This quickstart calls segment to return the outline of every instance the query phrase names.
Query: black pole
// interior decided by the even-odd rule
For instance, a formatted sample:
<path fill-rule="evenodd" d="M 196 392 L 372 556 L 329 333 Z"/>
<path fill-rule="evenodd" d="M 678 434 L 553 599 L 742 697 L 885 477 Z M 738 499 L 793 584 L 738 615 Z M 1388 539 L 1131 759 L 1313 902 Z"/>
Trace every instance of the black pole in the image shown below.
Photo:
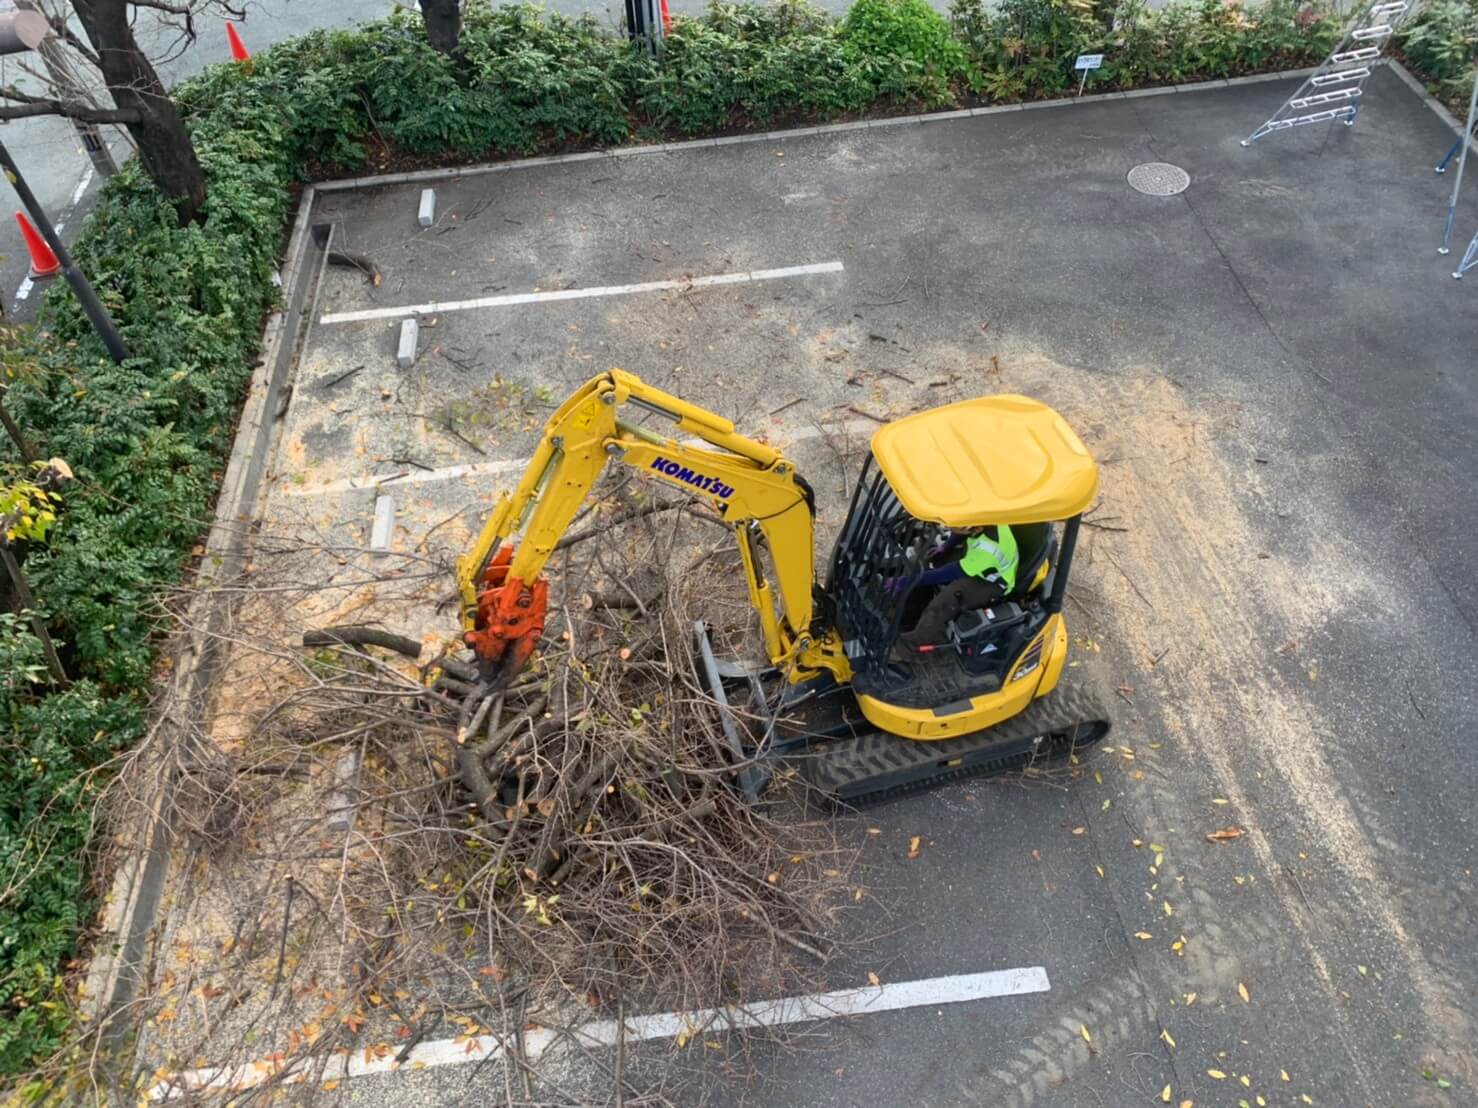
<path fill-rule="evenodd" d="M 1081 515 L 1067 519 L 1058 556 L 1058 562 L 1053 574 L 1051 591 L 1045 602 L 1044 606 L 1049 613 L 1058 613 L 1063 609 L 1068 578 L 1081 522 Z"/>
<path fill-rule="evenodd" d="M 14 162 L 4 144 L 0 141 L 0 165 L 34 223 L 62 266 L 62 275 L 71 287 L 84 311 L 115 362 L 121 362 L 131 357 L 115 325 L 90 284 L 77 266 Z"/>

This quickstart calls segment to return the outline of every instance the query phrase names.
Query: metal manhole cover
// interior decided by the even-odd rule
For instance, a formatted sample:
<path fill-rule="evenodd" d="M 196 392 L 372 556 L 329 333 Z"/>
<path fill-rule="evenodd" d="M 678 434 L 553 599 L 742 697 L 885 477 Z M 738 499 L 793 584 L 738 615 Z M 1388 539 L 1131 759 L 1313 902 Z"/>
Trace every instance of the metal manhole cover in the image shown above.
<path fill-rule="evenodd" d="M 1190 176 L 1180 167 L 1168 163 L 1152 162 L 1136 166 L 1128 172 L 1127 179 L 1130 186 L 1141 193 L 1157 196 L 1171 196 L 1184 191 L 1190 185 Z"/>

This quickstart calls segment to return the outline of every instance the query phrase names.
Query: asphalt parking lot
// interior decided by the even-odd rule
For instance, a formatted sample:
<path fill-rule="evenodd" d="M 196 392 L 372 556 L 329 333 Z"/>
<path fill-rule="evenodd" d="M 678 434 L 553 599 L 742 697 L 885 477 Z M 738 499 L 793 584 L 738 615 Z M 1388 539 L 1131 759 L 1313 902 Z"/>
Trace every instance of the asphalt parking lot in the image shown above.
<path fill-rule="evenodd" d="M 417 228 L 418 183 L 321 193 L 311 218 L 382 272 L 378 286 L 353 269 L 329 269 L 282 417 L 263 518 L 352 547 L 367 543 L 377 494 L 396 498 L 395 548 L 458 550 L 520 468 L 551 405 L 592 374 L 620 365 L 786 448 L 817 486 L 825 535 L 845 513 L 845 482 L 875 421 L 981 391 L 1022 391 L 1058 406 L 1102 464 L 1102 499 L 1074 570 L 1073 659 L 1114 691 L 1115 730 L 1077 781 L 976 780 L 849 817 L 869 895 L 843 926 L 868 944 L 835 970 L 837 988 L 1033 966 L 1045 969 L 1049 991 L 864 1016 L 820 1026 L 800 1050 L 764 1057 L 754 1083 L 715 1085 L 718 1101 L 777 1105 L 1458 1104 L 1474 1097 L 1474 735 L 1478 585 L 1475 289 L 1434 255 L 1447 191 L 1430 170 L 1451 134 L 1394 75 L 1374 76 L 1357 127 L 1306 130 L 1237 145 L 1292 86 L 1278 82 L 525 167 L 438 181 L 435 225 Z M 503 1091 L 482 1068 L 451 1066 L 350 1081 L 340 1094 L 355 1103 L 481 1103 Z M 1192 178 L 1178 196 L 1141 196 L 1124 179 L 1142 162 L 1173 162 Z M 413 307 L 422 324 L 418 360 L 408 371 L 395 367 L 396 329 Z M 1458 234 L 1478 229 L 1478 205 L 1467 205 Z M 418 633 L 451 618 L 426 608 Z"/>

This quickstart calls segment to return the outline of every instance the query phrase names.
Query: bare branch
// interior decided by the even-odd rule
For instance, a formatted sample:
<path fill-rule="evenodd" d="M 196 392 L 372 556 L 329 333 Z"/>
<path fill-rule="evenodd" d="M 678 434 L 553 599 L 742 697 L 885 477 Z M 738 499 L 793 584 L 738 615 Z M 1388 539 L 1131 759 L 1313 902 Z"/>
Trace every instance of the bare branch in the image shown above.
<path fill-rule="evenodd" d="M 31 98 L 16 107 L 0 107 L 0 122 L 47 115 L 55 115 L 84 122 L 99 124 L 124 124 L 140 122 L 141 113 L 132 110 L 96 108 L 82 105 L 69 105 L 54 99 Z"/>

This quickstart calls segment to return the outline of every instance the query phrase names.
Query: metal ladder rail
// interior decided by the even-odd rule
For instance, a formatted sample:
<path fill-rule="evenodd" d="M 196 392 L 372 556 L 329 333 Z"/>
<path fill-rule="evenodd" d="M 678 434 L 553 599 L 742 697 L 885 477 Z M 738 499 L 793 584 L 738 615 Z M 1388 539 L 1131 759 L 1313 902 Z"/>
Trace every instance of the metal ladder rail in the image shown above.
<path fill-rule="evenodd" d="M 1349 27 L 1341 42 L 1325 61 L 1268 119 L 1241 142 L 1244 147 L 1271 133 L 1317 123 L 1341 120 L 1348 126 L 1354 123 L 1366 82 L 1383 56 L 1384 47 L 1417 0 L 1379 0 L 1367 6 Z"/>

